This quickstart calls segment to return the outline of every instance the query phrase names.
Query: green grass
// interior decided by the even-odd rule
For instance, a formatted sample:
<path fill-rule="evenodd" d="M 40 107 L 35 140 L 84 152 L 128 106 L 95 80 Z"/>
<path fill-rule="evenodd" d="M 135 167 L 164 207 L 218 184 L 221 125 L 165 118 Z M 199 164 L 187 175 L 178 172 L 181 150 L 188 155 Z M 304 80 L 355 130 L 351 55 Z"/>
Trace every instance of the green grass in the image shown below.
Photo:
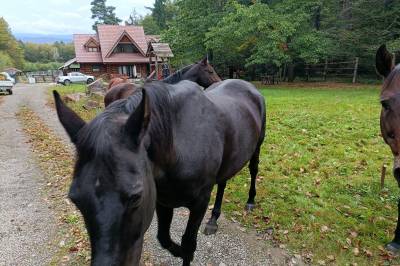
<path fill-rule="evenodd" d="M 358 265 L 400 263 L 399 259 L 389 256 L 383 249 L 384 244 L 392 239 L 397 217 L 397 204 L 398 188 L 390 173 L 392 156 L 388 148 L 380 136 L 379 123 L 379 86 L 351 86 L 336 84 L 324 85 L 325 88 L 313 88 L 314 84 L 301 84 L 302 88 L 290 87 L 272 87 L 261 90 L 267 101 L 267 137 L 263 146 L 260 161 L 260 178 L 257 183 L 257 207 L 253 213 L 244 213 L 243 208 L 247 198 L 249 183 L 249 175 L 246 168 L 228 182 L 223 209 L 227 216 L 261 232 L 272 231 L 272 238 L 276 244 L 284 245 L 295 253 L 300 254 L 314 264 L 327 264 L 344 265 L 354 263 Z M 80 104 L 68 104 L 88 121 L 97 113 L 87 113 Z M 384 190 L 380 190 L 380 173 L 383 163 L 389 166 Z M 71 89 L 79 91 L 81 87 L 60 87 L 61 94 L 69 93 Z"/>
<path fill-rule="evenodd" d="M 229 182 L 225 195 L 227 200 L 222 208 L 228 215 L 241 222 L 260 231 L 273 228 L 273 237 L 277 242 L 287 245 L 290 249 L 307 257 L 313 257 L 313 262 L 334 260 L 333 264 L 357 263 L 363 265 L 368 263 L 379 264 L 391 258 L 379 249 L 393 237 L 397 215 L 396 201 L 398 194 L 398 189 L 389 169 L 384 191 L 380 190 L 380 173 L 382 164 L 387 164 L 390 170 L 392 157 L 389 150 L 380 136 L 379 121 L 380 108 L 378 87 L 368 87 L 362 88 L 338 89 L 321 89 L 315 88 L 303 89 L 275 87 L 261 90 L 267 101 L 267 137 L 262 148 L 259 174 L 262 178 L 257 183 L 257 209 L 251 214 L 243 215 L 242 210 L 247 198 L 249 179 L 248 171 L 245 169 Z"/>
<path fill-rule="evenodd" d="M 90 120 L 103 110 L 103 108 L 99 108 L 87 110 L 81 107 L 86 104 L 88 100 L 93 100 L 99 102 L 100 106 L 104 108 L 103 98 L 97 95 L 93 95 L 89 98 L 84 98 L 77 102 L 67 102 L 68 106 L 78 113 L 86 121 Z M 68 94 L 79 93 L 86 93 L 86 85 L 78 84 L 72 84 L 68 86 L 58 85 L 48 88 L 49 101 L 53 106 L 54 102 L 53 97 L 51 92 L 56 89 L 62 97 Z"/>

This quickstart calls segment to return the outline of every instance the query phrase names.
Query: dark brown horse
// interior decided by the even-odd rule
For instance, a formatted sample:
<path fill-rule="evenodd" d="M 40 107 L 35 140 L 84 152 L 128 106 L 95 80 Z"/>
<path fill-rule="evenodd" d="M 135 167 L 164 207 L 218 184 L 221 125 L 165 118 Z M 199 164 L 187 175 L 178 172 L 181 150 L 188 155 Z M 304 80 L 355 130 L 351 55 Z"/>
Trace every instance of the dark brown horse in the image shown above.
<path fill-rule="evenodd" d="M 400 65 L 395 67 L 392 54 L 388 52 L 385 45 L 382 45 L 378 50 L 376 54 L 376 67 L 378 72 L 384 77 L 384 81 L 380 96 L 380 100 L 382 107 L 380 119 L 380 124 L 382 136 L 391 149 L 394 157 L 393 174 L 400 187 Z M 386 245 L 387 249 L 394 252 L 400 251 L 400 200 L 398 206 L 398 220 L 393 241 Z"/>
<path fill-rule="evenodd" d="M 166 78 L 161 81 L 169 84 L 175 84 L 183 80 L 189 80 L 195 82 L 204 88 L 208 87 L 212 84 L 221 81 L 221 79 L 215 71 L 213 67 L 209 64 L 207 58 L 204 59 L 194 64 L 185 67 L 177 71 L 173 74 Z M 104 101 L 106 107 L 111 103 L 119 99 L 127 98 L 130 94 L 134 92 L 136 87 L 129 83 L 125 83 L 121 82 L 123 83 L 115 86 L 111 86 L 109 91 L 106 95 Z"/>
<path fill-rule="evenodd" d="M 105 106 L 106 107 L 113 102 L 120 99 L 124 99 L 130 96 L 137 88 L 137 86 L 132 83 L 122 82 L 123 83 L 118 83 L 118 84 L 111 87 L 106 94 L 104 98 L 104 102 Z"/>
<path fill-rule="evenodd" d="M 109 84 L 107 90 L 108 91 L 113 87 L 119 84 L 128 83 L 128 80 L 126 76 L 126 78 L 116 77 L 111 79 Z"/>
<path fill-rule="evenodd" d="M 138 265 L 143 242 L 143 236 L 149 225 L 155 208 L 158 219 L 158 239 L 162 247 L 183 260 L 183 265 L 190 265 L 196 251 L 198 230 L 208 206 L 213 186 L 218 183 L 218 194 L 220 194 L 220 186 L 225 187 L 225 183 L 249 163 L 251 182 L 247 206 L 253 208 L 256 191 L 255 184 L 258 167 L 260 149 L 265 133 L 266 109 L 263 96 L 252 84 L 241 80 L 225 80 L 205 91 L 196 83 L 189 81 L 183 81 L 173 85 L 160 82 L 149 82 L 126 99 L 115 102 L 88 124 L 63 103 L 58 93 L 54 92 L 57 112 L 60 120 L 76 147 L 78 154 L 69 196 L 82 213 L 90 238 L 92 249 L 92 265 Z M 170 236 L 170 227 L 173 216 L 173 208 L 186 207 L 190 212 L 188 222 L 180 244 L 175 243 Z"/>

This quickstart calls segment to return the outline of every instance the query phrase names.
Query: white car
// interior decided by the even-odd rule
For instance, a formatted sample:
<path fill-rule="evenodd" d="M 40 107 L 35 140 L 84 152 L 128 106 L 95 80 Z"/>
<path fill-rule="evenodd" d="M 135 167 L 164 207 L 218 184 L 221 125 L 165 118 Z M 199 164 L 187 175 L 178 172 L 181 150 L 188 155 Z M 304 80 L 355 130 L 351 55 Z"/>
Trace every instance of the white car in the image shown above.
<path fill-rule="evenodd" d="M 10 96 L 13 92 L 12 91 L 14 83 L 8 77 L 8 75 L 6 75 L 2 72 L 1 74 L 0 72 L 0 93 L 8 93 Z"/>
<path fill-rule="evenodd" d="M 72 73 L 68 73 L 67 76 L 59 76 L 57 79 L 57 83 L 59 83 L 65 85 L 69 85 L 72 83 L 84 83 L 88 84 L 92 83 L 95 79 L 95 77 L 93 76 L 83 74 L 79 72 L 70 72 Z"/>
<path fill-rule="evenodd" d="M 5 72 L 0 72 L 0 74 L 5 75 L 7 79 L 8 80 L 12 82 L 14 85 L 15 83 L 15 79 L 10 76 L 9 73 Z"/>

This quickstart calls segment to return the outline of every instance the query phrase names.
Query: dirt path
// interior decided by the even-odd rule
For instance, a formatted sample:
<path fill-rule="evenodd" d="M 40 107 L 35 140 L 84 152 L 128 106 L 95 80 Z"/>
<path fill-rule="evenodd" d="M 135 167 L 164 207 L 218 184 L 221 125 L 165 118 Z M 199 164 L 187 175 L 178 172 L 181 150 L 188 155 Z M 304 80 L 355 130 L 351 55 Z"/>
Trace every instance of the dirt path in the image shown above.
<path fill-rule="evenodd" d="M 46 203 L 42 198 L 41 189 L 45 187 L 43 175 L 35 164 L 29 151 L 29 145 L 16 118 L 15 114 L 18 110 L 20 104 L 28 100 L 23 89 L 18 87 L 12 96 L 2 96 L 2 102 L 0 106 L 0 193 L 0 265 L 47 265 L 52 255 L 51 241 L 55 232 L 55 223 L 54 216 Z"/>
<path fill-rule="evenodd" d="M 247 232 L 237 224 L 227 220 L 222 216 L 219 223 L 220 227 L 217 234 L 213 236 L 206 236 L 199 231 L 198 246 L 193 265 L 279 265 L 296 265 L 300 264 L 299 260 L 291 256 L 285 251 L 278 248 L 274 248 L 267 244 L 267 241 L 262 240 L 263 236 L 258 235 L 254 232 Z M 16 91 L 17 96 L 24 91 L 24 97 L 22 97 L 22 101 L 36 112 L 51 129 L 64 140 L 67 145 L 73 150 L 68 138 L 57 119 L 55 111 L 46 105 L 46 87 L 38 85 L 26 85 L 25 88 L 18 88 Z M 144 251 L 146 259 L 156 265 L 181 265 L 181 260 L 173 257 L 160 247 L 156 239 L 156 215 L 152 224 L 146 235 Z M 179 242 L 187 221 L 188 216 L 185 209 L 180 209 L 175 211 L 172 228 L 172 235 L 175 240 Z M 205 217 L 208 218 L 209 214 Z"/>

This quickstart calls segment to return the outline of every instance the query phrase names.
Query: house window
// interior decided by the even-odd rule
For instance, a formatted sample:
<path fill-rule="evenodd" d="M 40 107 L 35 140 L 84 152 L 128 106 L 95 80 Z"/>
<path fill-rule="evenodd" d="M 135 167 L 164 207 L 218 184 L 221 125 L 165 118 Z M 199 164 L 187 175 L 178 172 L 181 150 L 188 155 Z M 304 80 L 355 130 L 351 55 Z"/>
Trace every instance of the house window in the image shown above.
<path fill-rule="evenodd" d="M 136 78 L 137 76 L 136 66 L 134 65 L 127 65 L 123 66 L 119 66 L 118 68 L 118 71 L 120 75 L 124 75 L 129 77 L 132 78 Z"/>
<path fill-rule="evenodd" d="M 101 65 L 92 65 L 92 71 L 95 72 L 100 72 L 101 67 L 99 66 Z"/>
<path fill-rule="evenodd" d="M 114 51 L 116 52 L 114 53 L 137 53 L 140 51 L 132 44 L 124 44 L 120 43 L 122 44 L 118 44 Z"/>
<path fill-rule="evenodd" d="M 88 47 L 88 52 L 98 52 L 98 50 L 99 52 L 98 47 Z"/>

